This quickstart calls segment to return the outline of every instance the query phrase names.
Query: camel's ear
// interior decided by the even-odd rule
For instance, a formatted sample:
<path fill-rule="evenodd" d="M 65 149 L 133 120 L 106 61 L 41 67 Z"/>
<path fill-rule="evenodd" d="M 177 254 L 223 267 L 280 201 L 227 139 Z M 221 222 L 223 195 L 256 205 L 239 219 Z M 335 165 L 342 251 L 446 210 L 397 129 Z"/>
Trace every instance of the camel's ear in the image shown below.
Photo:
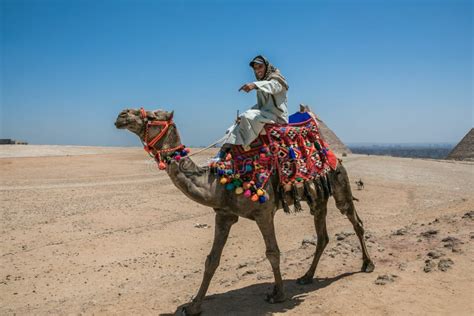
<path fill-rule="evenodd" d="M 156 110 L 154 110 L 153 113 L 155 116 L 156 120 L 161 120 L 159 121 L 166 120 L 166 112 L 164 110 L 160 109 Z"/>
<path fill-rule="evenodd" d="M 156 119 L 157 117 L 155 113 L 156 112 L 151 111 L 147 111 L 146 114 L 148 119 Z"/>
<path fill-rule="evenodd" d="M 174 112 L 175 111 L 169 112 L 167 112 L 163 110 L 159 109 L 154 111 L 154 114 L 157 120 L 163 121 L 167 121 L 172 120 Z"/>

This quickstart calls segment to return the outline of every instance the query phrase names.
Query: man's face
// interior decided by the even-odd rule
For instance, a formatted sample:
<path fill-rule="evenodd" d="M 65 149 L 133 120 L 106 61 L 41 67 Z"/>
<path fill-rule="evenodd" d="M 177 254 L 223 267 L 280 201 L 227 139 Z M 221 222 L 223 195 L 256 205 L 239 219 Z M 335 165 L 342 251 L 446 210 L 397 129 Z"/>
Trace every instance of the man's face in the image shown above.
<path fill-rule="evenodd" d="M 253 66 L 254 71 L 258 80 L 264 79 L 262 78 L 264 77 L 266 70 L 266 66 L 263 64 L 254 63 Z"/>

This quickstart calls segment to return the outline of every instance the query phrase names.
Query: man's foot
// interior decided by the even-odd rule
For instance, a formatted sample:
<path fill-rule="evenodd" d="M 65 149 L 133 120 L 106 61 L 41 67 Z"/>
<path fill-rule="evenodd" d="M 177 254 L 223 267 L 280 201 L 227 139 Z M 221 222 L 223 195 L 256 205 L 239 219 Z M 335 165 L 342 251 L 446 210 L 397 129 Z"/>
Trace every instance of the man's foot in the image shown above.
<path fill-rule="evenodd" d="M 228 151 L 230 151 L 230 148 L 224 148 L 224 146 L 223 146 L 216 155 L 216 156 L 210 159 L 209 158 L 209 163 L 216 163 L 224 161 L 227 159 Z"/>

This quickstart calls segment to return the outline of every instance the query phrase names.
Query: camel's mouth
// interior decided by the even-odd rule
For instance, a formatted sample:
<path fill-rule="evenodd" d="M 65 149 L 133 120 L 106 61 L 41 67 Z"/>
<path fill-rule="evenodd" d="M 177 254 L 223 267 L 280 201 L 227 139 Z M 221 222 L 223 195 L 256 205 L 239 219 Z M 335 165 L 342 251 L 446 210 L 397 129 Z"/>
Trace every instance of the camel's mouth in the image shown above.
<path fill-rule="evenodd" d="M 120 118 L 120 117 L 116 120 L 115 125 L 115 127 L 119 129 L 125 129 L 128 124 L 127 120 L 123 118 Z"/>

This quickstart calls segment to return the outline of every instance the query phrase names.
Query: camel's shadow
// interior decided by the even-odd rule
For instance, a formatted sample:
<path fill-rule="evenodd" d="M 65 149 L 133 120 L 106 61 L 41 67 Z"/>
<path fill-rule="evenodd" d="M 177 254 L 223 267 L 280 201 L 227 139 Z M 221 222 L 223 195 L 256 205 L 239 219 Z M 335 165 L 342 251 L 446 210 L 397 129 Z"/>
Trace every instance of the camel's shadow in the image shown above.
<path fill-rule="evenodd" d="M 360 272 L 347 272 L 331 278 L 315 278 L 312 284 L 304 285 L 297 284 L 296 280 L 284 280 L 283 282 L 285 287 L 287 298 L 286 302 L 275 304 L 269 304 L 264 299 L 267 293 L 271 292 L 273 287 L 273 283 L 266 282 L 266 283 L 255 284 L 223 293 L 211 295 L 206 297 L 202 305 L 203 315 L 268 315 L 273 313 L 284 312 L 292 309 L 301 304 L 304 300 L 307 293 L 326 287 L 343 278 Z M 163 313 L 159 316 L 181 315 L 182 307 L 188 304 L 183 304 L 177 308 L 176 313 Z"/>

